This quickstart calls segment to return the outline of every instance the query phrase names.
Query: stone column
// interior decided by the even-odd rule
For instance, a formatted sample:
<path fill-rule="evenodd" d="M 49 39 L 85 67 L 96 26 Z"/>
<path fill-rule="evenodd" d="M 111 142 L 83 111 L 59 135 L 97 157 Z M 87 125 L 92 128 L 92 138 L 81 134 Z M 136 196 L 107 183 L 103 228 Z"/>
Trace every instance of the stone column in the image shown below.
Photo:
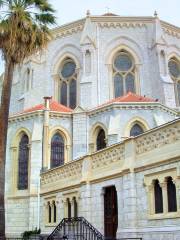
<path fill-rule="evenodd" d="M 114 97 L 114 88 L 113 73 L 113 69 L 112 64 L 106 64 L 108 71 L 108 76 L 109 90 L 109 99 L 115 98 Z"/>
<path fill-rule="evenodd" d="M 168 206 L 167 191 L 167 183 L 165 179 L 164 181 L 159 183 L 161 188 L 162 188 L 163 202 L 163 214 L 167 214 L 168 210 Z"/>
<path fill-rule="evenodd" d="M 45 108 L 44 112 L 44 116 L 43 133 L 43 170 L 47 169 L 48 167 L 48 150 L 49 134 L 49 118 L 50 104 L 50 100 L 53 98 L 49 97 L 44 97 L 45 103 L 44 101 Z"/>

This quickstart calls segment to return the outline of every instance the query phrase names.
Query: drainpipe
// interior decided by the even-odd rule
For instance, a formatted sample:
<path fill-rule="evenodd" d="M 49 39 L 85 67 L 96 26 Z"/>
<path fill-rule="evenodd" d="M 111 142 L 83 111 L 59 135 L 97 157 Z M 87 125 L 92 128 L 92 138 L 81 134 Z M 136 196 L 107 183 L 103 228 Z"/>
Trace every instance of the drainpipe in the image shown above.
<path fill-rule="evenodd" d="M 48 147 L 49 131 L 49 116 L 50 106 L 50 102 L 52 98 L 53 97 L 44 97 L 44 107 L 45 107 L 44 111 L 44 115 L 43 132 L 43 157 L 42 166 L 42 170 L 46 170 L 48 167 Z"/>
<path fill-rule="evenodd" d="M 37 187 L 38 193 L 37 207 L 38 209 L 37 224 L 37 228 L 39 231 L 40 227 L 40 177 L 39 175 Z"/>
<path fill-rule="evenodd" d="M 100 51 L 99 47 L 100 48 L 99 34 L 99 30 L 98 23 L 96 28 L 97 30 L 97 69 L 98 67 L 97 72 L 97 92 L 98 96 L 96 97 L 98 97 L 97 102 L 98 100 L 98 106 L 100 103 L 100 61 L 99 63 L 100 59 Z"/>

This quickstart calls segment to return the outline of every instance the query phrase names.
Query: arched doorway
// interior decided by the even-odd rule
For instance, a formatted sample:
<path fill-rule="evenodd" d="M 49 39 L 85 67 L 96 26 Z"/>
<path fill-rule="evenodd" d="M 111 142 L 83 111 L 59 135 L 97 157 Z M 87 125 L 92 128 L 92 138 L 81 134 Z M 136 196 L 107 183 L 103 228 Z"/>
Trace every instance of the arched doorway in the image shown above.
<path fill-rule="evenodd" d="M 112 239 L 110 240 L 116 239 L 116 236 L 118 224 L 118 207 L 117 198 L 117 194 L 115 186 L 113 186 L 105 188 L 104 201 L 104 231 L 105 239 Z"/>

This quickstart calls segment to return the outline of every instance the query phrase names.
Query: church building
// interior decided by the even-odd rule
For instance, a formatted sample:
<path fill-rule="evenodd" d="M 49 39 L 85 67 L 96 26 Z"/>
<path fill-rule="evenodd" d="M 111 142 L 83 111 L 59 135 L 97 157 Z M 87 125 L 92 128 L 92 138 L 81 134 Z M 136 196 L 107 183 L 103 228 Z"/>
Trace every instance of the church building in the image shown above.
<path fill-rule="evenodd" d="M 52 30 L 52 37 L 47 47 L 42 53 L 38 53 L 24 61 L 23 65 L 17 66 L 14 73 L 11 100 L 7 142 L 5 198 L 6 208 L 6 237 L 20 237 L 23 232 L 41 228 L 41 234 L 50 235 L 63 218 L 83 217 L 107 239 L 134 238 L 141 238 L 145 240 L 180 240 L 180 234 L 180 53 L 180 28 L 169 23 L 160 20 L 156 12 L 154 16 L 136 17 L 124 17 L 109 13 L 99 16 L 91 15 L 89 10 L 85 18 L 63 25 Z"/>

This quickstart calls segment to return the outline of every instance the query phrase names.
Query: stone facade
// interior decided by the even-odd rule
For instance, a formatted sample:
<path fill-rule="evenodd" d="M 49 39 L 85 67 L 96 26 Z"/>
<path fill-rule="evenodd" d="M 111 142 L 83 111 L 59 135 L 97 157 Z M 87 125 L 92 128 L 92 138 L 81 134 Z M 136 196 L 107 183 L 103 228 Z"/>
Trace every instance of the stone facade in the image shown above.
<path fill-rule="evenodd" d="M 104 234 L 104 193 L 107 186 L 115 186 L 118 200 L 118 222 L 117 237 L 143 237 L 143 240 L 180 239 L 180 185 L 179 181 L 180 175 L 180 126 L 178 109 L 180 104 L 176 101 L 173 81 L 170 76 L 168 69 L 168 60 L 172 57 L 180 58 L 180 32 L 179 28 L 159 20 L 158 16 L 150 17 L 88 16 L 86 18 L 60 27 L 53 30 L 53 38 L 44 52 L 27 59 L 21 67 L 17 67 L 14 74 L 11 101 L 7 146 L 6 171 L 6 234 L 10 237 L 18 236 L 25 231 L 41 227 L 42 233 L 50 233 L 61 219 L 68 216 L 67 209 L 67 200 L 74 204 L 73 199 L 76 199 L 78 206 L 78 215 L 84 217 L 92 223 L 98 230 Z M 41 109 L 38 104 L 42 103 L 43 96 L 53 96 L 53 100 L 59 101 L 59 73 L 62 62 L 67 58 L 72 58 L 76 65 L 77 97 L 77 107 L 73 110 L 63 109 L 61 104 L 62 111 L 50 109 L 47 100 Z M 121 50 L 127 51 L 132 56 L 135 66 L 135 76 L 136 94 L 128 93 L 127 99 L 134 97 L 137 101 L 123 101 L 119 98 L 114 100 L 113 72 L 112 67 L 115 54 Z M 177 212 L 171 215 L 165 214 L 157 216 L 149 210 L 154 203 L 150 201 L 150 188 L 149 181 L 160 176 L 166 173 L 175 178 L 177 194 Z M 29 145 L 28 188 L 24 190 L 18 190 L 17 186 L 18 174 L 18 160 L 20 135 L 23 131 L 29 137 Z M 64 139 L 65 165 L 52 169 L 50 161 L 51 147 L 51 140 L 55 132 L 60 132 Z M 97 134 L 99 129 L 104 129 L 107 148 L 96 152 Z M 137 137 L 130 137 L 130 131 L 134 123 L 139 123 L 145 133 Z M 56 204 L 56 222 L 48 222 L 47 209 L 50 203 L 51 208 Z M 90 57 L 86 55 L 90 52 Z"/>

